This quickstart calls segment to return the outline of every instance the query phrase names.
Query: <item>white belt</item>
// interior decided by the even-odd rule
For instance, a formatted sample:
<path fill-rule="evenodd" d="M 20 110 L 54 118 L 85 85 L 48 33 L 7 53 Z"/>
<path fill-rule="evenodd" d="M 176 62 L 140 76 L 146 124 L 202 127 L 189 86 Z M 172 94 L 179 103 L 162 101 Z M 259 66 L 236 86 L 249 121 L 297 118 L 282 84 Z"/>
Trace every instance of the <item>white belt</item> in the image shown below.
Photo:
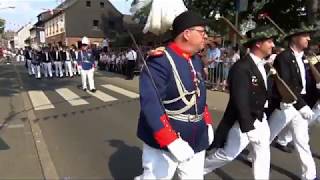
<path fill-rule="evenodd" d="M 197 122 L 202 120 L 203 118 L 203 114 L 198 115 L 184 114 L 179 114 L 175 115 L 168 115 L 168 117 L 174 120 L 182 121 L 187 122 Z"/>

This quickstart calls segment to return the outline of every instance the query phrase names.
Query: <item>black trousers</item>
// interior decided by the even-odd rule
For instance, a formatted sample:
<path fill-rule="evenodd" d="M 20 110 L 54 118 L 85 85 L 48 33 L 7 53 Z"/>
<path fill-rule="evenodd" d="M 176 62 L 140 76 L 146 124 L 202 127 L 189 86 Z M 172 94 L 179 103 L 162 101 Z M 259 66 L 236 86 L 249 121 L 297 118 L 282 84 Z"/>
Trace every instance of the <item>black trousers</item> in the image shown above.
<path fill-rule="evenodd" d="M 135 61 L 128 61 L 127 64 L 127 78 L 129 79 L 133 79 L 134 75 Z"/>

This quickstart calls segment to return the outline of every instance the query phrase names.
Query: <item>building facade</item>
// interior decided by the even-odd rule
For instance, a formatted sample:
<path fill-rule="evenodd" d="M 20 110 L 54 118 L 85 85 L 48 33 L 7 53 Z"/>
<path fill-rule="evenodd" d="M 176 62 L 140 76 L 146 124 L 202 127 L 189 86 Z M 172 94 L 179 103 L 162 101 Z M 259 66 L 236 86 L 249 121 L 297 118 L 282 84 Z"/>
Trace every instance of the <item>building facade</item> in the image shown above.
<path fill-rule="evenodd" d="M 18 30 L 14 38 L 14 47 L 17 48 L 23 48 L 27 46 L 30 46 L 30 29 L 34 26 L 30 23 L 28 24 L 27 24 Z"/>
<path fill-rule="evenodd" d="M 46 44 L 57 45 L 64 45 L 69 46 L 74 45 L 79 46 L 81 43 L 81 39 L 83 36 L 87 36 L 93 44 L 100 45 L 104 38 L 108 36 L 112 36 L 110 29 L 115 29 L 119 23 L 122 24 L 122 19 L 123 15 L 107 0 L 66 0 L 52 11 L 52 16 L 44 20 L 44 31 L 46 39 Z"/>

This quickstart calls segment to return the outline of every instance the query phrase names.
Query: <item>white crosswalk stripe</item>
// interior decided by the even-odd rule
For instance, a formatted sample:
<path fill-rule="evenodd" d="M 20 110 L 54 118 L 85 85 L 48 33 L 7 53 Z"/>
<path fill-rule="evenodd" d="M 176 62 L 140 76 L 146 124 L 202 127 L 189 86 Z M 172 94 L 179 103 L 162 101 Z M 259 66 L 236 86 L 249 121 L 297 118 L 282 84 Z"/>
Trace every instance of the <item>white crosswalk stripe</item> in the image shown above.
<path fill-rule="evenodd" d="M 110 90 L 118 93 L 131 98 L 139 98 L 139 94 L 135 93 L 119 87 L 109 84 L 106 84 L 101 86 L 103 87 Z"/>
<path fill-rule="evenodd" d="M 89 94 L 99 99 L 104 102 L 116 101 L 118 99 L 116 98 L 104 93 L 104 92 L 98 90 L 94 93 L 93 93 L 89 91 L 87 91 Z"/>
<path fill-rule="evenodd" d="M 47 96 L 44 91 L 38 90 L 29 90 L 28 93 L 31 100 L 33 106 L 35 110 L 41 110 L 52 109 L 56 107 L 52 104 L 52 103 Z M 83 94 L 83 92 L 79 93 L 83 95 L 78 95 L 77 91 L 75 90 L 71 90 L 68 88 L 57 88 L 59 89 L 55 89 L 56 94 L 60 96 L 67 102 L 72 106 L 77 106 L 91 104 L 86 100 L 84 99 Z M 114 92 L 118 94 L 120 94 L 133 99 L 139 98 L 139 94 L 119 87 L 114 85 L 109 84 L 105 84 L 100 86 Z M 118 99 L 98 89 L 95 93 L 88 91 L 85 93 L 89 93 L 85 96 L 91 96 L 100 100 L 103 102 L 108 102 L 117 101 Z"/>
<path fill-rule="evenodd" d="M 88 102 L 82 99 L 76 94 L 67 88 L 59 88 L 61 89 L 56 89 L 56 92 L 61 96 L 73 106 L 83 105 L 85 104 L 89 104 Z"/>
<path fill-rule="evenodd" d="M 28 91 L 28 93 L 32 103 L 35 110 L 41 110 L 50 109 L 54 108 L 54 106 L 47 97 L 43 91 L 35 90 L 31 90 L 33 91 Z"/>

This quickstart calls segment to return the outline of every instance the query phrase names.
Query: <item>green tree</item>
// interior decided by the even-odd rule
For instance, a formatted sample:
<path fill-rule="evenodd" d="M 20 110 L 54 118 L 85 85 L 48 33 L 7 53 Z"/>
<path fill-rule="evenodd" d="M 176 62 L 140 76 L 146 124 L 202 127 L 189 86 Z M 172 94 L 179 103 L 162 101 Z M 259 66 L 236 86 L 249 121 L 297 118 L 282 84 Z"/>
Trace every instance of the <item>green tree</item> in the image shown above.
<path fill-rule="evenodd" d="M 5 20 L 0 18 L 0 34 L 3 34 L 5 26 Z"/>
<path fill-rule="evenodd" d="M 267 22 L 258 19 L 259 14 L 263 13 L 267 13 L 280 27 L 287 31 L 296 26 L 302 22 L 313 23 L 319 22 L 320 12 L 319 7 L 318 0 L 248 0 L 248 6 L 247 10 L 239 13 L 239 22 L 246 19 L 250 13 L 255 17 L 254 20 L 259 24 L 263 24 Z M 219 11 L 219 13 L 229 19 L 233 23 L 235 23 L 235 11 L 236 13 L 235 2 L 237 0 L 183 0 L 188 9 L 195 11 L 199 13 L 204 17 L 210 20 L 210 26 L 213 30 L 222 34 L 223 35 L 228 33 L 226 24 L 215 21 L 213 17 L 215 13 Z M 144 24 L 150 10 L 150 3 L 149 5 L 137 13 L 135 17 L 139 19 L 142 24 Z"/>

